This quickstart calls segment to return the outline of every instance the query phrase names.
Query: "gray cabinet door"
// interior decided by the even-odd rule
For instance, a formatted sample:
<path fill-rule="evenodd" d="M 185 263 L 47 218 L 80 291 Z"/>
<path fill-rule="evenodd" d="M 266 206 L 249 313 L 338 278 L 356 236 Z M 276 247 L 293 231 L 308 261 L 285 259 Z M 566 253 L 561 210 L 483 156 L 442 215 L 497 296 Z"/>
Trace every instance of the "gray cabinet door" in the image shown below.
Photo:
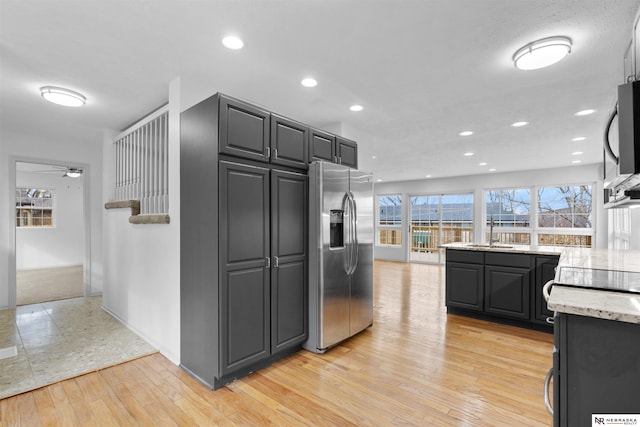
<path fill-rule="evenodd" d="M 309 147 L 310 145 L 309 153 L 311 161 L 322 160 L 335 163 L 336 154 L 335 147 L 335 136 L 331 134 L 315 129 L 311 129 L 310 140 Z"/>
<path fill-rule="evenodd" d="M 528 320 L 530 311 L 530 274 L 528 268 L 485 265 L 485 312 L 499 315 Z"/>
<path fill-rule="evenodd" d="M 271 118 L 271 163 L 281 165 L 304 169 L 308 169 L 308 149 L 309 127 L 303 124 L 272 113 Z"/>
<path fill-rule="evenodd" d="M 272 263 L 271 282 L 271 349 L 272 353 L 301 344 L 307 338 L 308 324 L 308 272 L 307 267 L 308 235 L 308 177 L 304 175 L 274 170 L 271 176 L 272 237 L 271 242 Z"/>
<path fill-rule="evenodd" d="M 446 262 L 446 305 L 449 307 L 455 307 L 478 311 L 483 311 L 484 283 L 484 266 L 479 264 L 471 264 L 452 262 Z"/>
<path fill-rule="evenodd" d="M 270 113 L 244 102 L 220 95 L 219 122 L 219 152 L 231 155 L 264 162 L 268 162 L 270 119 Z"/>
<path fill-rule="evenodd" d="M 338 163 L 352 168 L 357 170 L 358 164 L 357 143 L 346 139 L 341 137 L 336 137 L 336 155 L 338 159 Z"/>
<path fill-rule="evenodd" d="M 557 257 L 549 257 L 535 256 L 535 277 L 533 297 L 534 297 L 534 301 L 532 321 L 547 324 L 546 319 L 549 317 L 553 317 L 553 312 L 549 310 L 543 295 L 542 288 L 547 282 L 555 277 L 555 269 L 558 264 L 559 258 Z"/>
<path fill-rule="evenodd" d="M 267 261 L 269 254 L 270 230 L 269 169 L 226 162 L 220 162 L 219 225 L 220 301 L 221 373 L 227 374 L 265 358 L 270 355 L 269 329 L 270 319 L 269 294 L 269 273 Z M 194 202 L 194 210 L 199 205 Z M 208 224 L 214 228 L 217 224 Z M 201 196 L 208 197 L 208 193 Z"/>

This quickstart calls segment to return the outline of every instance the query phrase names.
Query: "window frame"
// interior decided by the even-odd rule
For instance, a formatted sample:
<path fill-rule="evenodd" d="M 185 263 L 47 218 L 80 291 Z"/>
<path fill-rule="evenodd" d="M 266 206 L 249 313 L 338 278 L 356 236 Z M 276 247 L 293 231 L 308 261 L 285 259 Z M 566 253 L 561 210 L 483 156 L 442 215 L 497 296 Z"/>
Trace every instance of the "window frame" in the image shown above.
<path fill-rule="evenodd" d="M 404 215 L 404 194 L 400 193 L 391 193 L 387 194 L 376 194 L 375 233 L 375 246 L 396 248 L 402 247 L 404 243 L 403 235 Z M 386 197 L 400 197 L 400 219 L 398 224 L 380 224 L 380 200 Z M 380 235 L 382 231 L 388 232 L 389 231 L 395 231 L 400 238 L 400 242 L 395 244 L 391 243 L 381 243 Z"/>
<path fill-rule="evenodd" d="M 57 196 L 55 188 L 41 188 L 30 186 L 15 186 L 15 208 L 14 223 L 16 229 L 47 229 L 56 228 L 57 218 Z M 21 201 L 26 200 L 51 199 L 50 207 L 48 206 L 36 206 L 36 210 L 45 211 L 50 209 L 51 215 L 51 220 L 50 224 L 33 225 L 21 225 L 23 214 L 30 211 L 33 211 L 32 207 L 25 208 Z M 40 198 L 28 197 L 24 198 L 18 195 L 27 192 L 34 191 L 46 192 L 51 196 L 47 198 Z M 44 215 L 40 218 L 46 218 Z M 33 219 L 32 214 L 31 217 Z"/>

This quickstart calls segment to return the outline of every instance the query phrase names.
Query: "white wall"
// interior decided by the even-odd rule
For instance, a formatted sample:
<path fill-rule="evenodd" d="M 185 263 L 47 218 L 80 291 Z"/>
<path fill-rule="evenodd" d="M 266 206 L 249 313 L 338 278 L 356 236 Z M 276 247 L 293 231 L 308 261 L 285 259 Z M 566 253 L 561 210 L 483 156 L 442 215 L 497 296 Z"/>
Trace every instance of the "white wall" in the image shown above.
<path fill-rule="evenodd" d="M 496 173 L 437 179 L 428 179 L 412 181 L 404 181 L 384 183 L 376 183 L 374 189 L 375 196 L 384 195 L 399 194 L 403 195 L 403 243 L 402 247 L 375 246 L 374 253 L 375 258 L 400 261 L 408 261 L 408 223 L 407 198 L 412 195 L 431 194 L 474 193 L 474 218 L 483 218 L 482 202 L 484 198 L 484 191 L 488 189 L 538 186 L 566 184 L 592 184 L 594 230 L 595 237 L 592 243 L 593 247 L 603 248 L 607 246 L 607 216 L 603 207 L 603 193 L 601 165 L 594 164 L 578 166 L 518 172 Z M 481 227 L 474 227 L 474 240 L 480 243 L 483 239 Z"/>
<path fill-rule="evenodd" d="M 74 138 L 72 132 L 66 135 L 36 135 L 25 129 L 20 131 L 0 129 L 0 309 L 15 305 L 15 179 L 15 162 L 21 161 L 51 164 L 80 166 L 85 169 L 84 183 L 85 189 L 84 208 L 88 213 L 88 225 L 90 232 L 85 234 L 85 245 L 89 248 L 90 260 L 89 266 L 90 276 L 85 276 L 85 283 L 90 282 L 90 293 L 98 293 L 102 291 L 102 166 L 101 135 L 97 133 L 95 140 Z"/>
<path fill-rule="evenodd" d="M 179 146 L 180 82 L 177 78 L 169 86 L 169 206 L 170 224 L 154 225 L 143 224 L 135 225 L 129 223 L 130 209 L 115 209 L 104 212 L 104 237 L 105 283 L 102 303 L 106 309 L 153 345 L 173 363 L 178 364 L 180 360 L 180 196 Z M 106 133 L 103 143 L 104 171 L 114 171 L 113 144 L 114 134 Z M 103 202 L 115 200 L 113 176 L 109 172 L 104 176 Z"/>
<path fill-rule="evenodd" d="M 61 173 L 57 174 L 36 173 L 23 171 L 17 171 L 16 176 L 16 186 L 24 188 L 36 188 L 53 190 L 54 196 L 54 227 L 38 227 L 30 228 L 20 227 L 16 229 L 16 269 L 20 270 L 83 265 L 85 254 L 83 208 L 83 177 L 76 178 L 62 177 Z"/>

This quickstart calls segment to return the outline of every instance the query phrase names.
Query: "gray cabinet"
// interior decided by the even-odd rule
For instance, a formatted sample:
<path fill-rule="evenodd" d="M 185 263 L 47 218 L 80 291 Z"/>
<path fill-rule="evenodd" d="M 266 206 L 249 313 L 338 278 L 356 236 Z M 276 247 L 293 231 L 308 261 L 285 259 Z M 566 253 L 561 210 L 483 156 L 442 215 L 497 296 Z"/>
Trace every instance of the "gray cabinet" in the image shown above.
<path fill-rule="evenodd" d="M 221 371 L 224 376 L 240 368 L 248 366 L 270 355 L 269 328 L 270 300 L 268 260 L 270 256 L 270 228 L 269 169 L 227 162 L 220 162 L 219 227 L 220 232 L 219 251 L 220 279 L 220 320 L 221 342 Z"/>
<path fill-rule="evenodd" d="M 308 169 L 308 153 L 309 127 L 303 124 L 272 113 L 271 118 L 271 134 L 270 143 L 271 151 L 270 155 L 271 163 L 279 165 L 287 166 L 304 169 Z"/>
<path fill-rule="evenodd" d="M 268 161 L 270 154 L 270 112 L 247 103 L 224 95 L 219 95 L 219 152 L 230 155 L 258 161 Z"/>
<path fill-rule="evenodd" d="M 233 380 L 263 367 L 299 349 L 307 334 L 308 206 L 308 176 L 262 162 L 252 162 L 239 155 L 229 156 L 229 143 L 224 150 L 220 146 L 221 116 L 232 109 L 216 95 L 183 112 L 181 116 L 181 264 L 180 293 L 181 317 L 181 367 L 211 388 L 217 388 Z M 257 135 L 257 127 L 244 136 Z M 243 145 L 236 140 L 232 145 L 234 149 Z"/>
<path fill-rule="evenodd" d="M 553 394 L 554 426 L 558 427 L 585 426 L 592 425 L 592 414 L 638 414 L 640 410 L 640 328 L 640 324 L 636 324 L 561 313 L 555 317 L 554 335 L 556 352 L 554 356 Z"/>
<path fill-rule="evenodd" d="M 453 307 L 482 312 L 484 307 L 484 253 L 480 252 L 449 250 L 447 250 L 446 275 L 446 306 Z"/>
<path fill-rule="evenodd" d="M 321 160 L 344 165 L 356 169 L 358 165 L 358 156 L 357 143 L 342 137 L 338 136 L 316 129 L 311 128 L 309 149 L 310 157 L 310 161 Z"/>
<path fill-rule="evenodd" d="M 273 170 L 271 176 L 271 199 L 272 221 L 271 254 L 273 259 L 271 273 L 271 352 L 274 353 L 300 344 L 306 340 L 308 329 L 308 242 L 308 176 Z"/>
<path fill-rule="evenodd" d="M 528 320 L 530 311 L 529 302 L 530 288 L 529 275 L 529 268 L 512 267 L 489 265 L 485 265 L 485 312 L 502 316 L 511 317 Z"/>
<path fill-rule="evenodd" d="M 532 254 L 508 252 L 446 249 L 446 304 L 449 312 L 460 314 L 478 315 L 497 320 L 506 319 L 522 326 L 545 324 L 550 331 L 550 327 L 546 322 L 547 316 L 543 316 L 546 305 L 542 293 L 542 287 L 547 280 L 553 278 L 558 261 L 558 256 L 541 256 Z"/>
<path fill-rule="evenodd" d="M 337 163 L 356 169 L 358 168 L 358 158 L 357 143 L 341 137 L 336 137 L 336 151 Z"/>

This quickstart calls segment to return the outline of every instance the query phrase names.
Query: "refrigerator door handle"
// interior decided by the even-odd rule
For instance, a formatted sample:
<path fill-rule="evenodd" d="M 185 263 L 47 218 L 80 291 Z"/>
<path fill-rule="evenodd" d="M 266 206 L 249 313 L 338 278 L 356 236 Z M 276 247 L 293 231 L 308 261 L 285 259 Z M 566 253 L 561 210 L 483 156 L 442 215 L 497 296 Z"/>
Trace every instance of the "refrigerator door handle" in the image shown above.
<path fill-rule="evenodd" d="M 357 207 L 355 197 L 353 193 L 350 193 L 350 197 L 352 206 L 351 210 L 352 212 L 352 257 L 352 261 L 351 274 L 353 274 L 357 268 L 359 251 L 358 247 L 357 218 Z"/>
<path fill-rule="evenodd" d="M 343 243 L 344 247 L 343 254 L 343 264 L 345 271 L 348 276 L 351 266 L 351 261 L 350 240 L 351 234 L 350 230 L 351 226 L 351 220 L 349 194 L 345 193 L 342 203 L 342 207 L 343 215 L 349 220 L 343 222 L 344 229 L 343 230 Z"/>

